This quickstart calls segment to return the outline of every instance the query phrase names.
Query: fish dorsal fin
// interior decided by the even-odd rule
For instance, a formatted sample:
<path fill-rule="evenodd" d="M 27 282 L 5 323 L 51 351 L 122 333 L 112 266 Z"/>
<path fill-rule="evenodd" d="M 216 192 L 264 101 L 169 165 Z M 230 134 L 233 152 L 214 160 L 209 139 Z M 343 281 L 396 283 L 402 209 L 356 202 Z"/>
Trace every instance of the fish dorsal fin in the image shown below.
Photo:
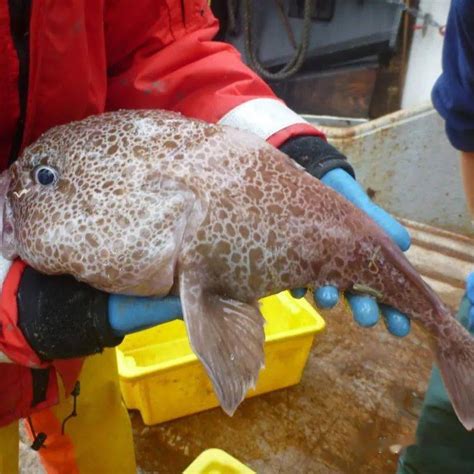
<path fill-rule="evenodd" d="M 254 388 L 260 371 L 264 366 L 264 320 L 256 304 L 246 304 L 203 289 L 196 275 L 192 276 L 184 274 L 180 276 L 180 293 L 183 311 L 191 346 L 203 364 L 213 384 L 214 390 L 224 411 L 231 417 L 250 389 Z"/>

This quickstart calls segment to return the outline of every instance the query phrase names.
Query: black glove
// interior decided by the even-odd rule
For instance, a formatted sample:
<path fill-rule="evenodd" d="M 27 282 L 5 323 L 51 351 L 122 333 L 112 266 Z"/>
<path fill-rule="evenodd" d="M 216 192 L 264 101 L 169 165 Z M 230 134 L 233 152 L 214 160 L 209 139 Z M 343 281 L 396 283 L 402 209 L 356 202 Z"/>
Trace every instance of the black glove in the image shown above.
<path fill-rule="evenodd" d="M 334 147 L 319 137 L 313 136 L 299 136 L 288 139 L 279 149 L 286 154 L 303 167 L 305 168 L 308 173 L 320 180 L 327 172 L 338 168 L 345 171 L 355 179 L 355 172 L 345 156 Z"/>
<path fill-rule="evenodd" d="M 124 338 L 115 335 L 109 323 L 108 294 L 97 290 L 69 276 L 47 276 L 27 266 L 22 276 L 17 296 L 19 318 L 19 326 L 30 345 L 43 360 L 75 358 L 100 352 L 106 347 L 113 347 L 119 344 Z"/>

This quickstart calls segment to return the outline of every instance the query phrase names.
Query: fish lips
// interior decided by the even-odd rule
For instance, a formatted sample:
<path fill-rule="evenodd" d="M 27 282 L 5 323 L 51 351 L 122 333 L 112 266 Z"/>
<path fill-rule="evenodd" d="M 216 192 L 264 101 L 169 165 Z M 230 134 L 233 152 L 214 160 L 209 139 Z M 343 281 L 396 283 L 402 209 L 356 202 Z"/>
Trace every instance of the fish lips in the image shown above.
<path fill-rule="evenodd" d="M 11 179 L 11 174 L 9 169 L 0 174 L 0 252 L 3 257 L 7 259 L 12 260 L 18 256 L 16 248 L 16 242 L 14 228 L 14 222 L 12 209 L 9 201 L 8 194 L 10 189 Z"/>

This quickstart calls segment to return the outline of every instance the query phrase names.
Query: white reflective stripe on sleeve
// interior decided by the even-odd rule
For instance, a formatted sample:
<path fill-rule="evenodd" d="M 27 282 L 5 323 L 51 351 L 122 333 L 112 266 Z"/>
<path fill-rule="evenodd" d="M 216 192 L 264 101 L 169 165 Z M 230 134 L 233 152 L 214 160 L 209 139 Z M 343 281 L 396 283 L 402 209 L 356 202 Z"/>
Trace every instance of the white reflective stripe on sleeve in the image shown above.
<path fill-rule="evenodd" d="M 13 261 L 4 258 L 4 257 L 0 255 L 0 289 L 3 285 L 3 283 L 10 268 L 13 262 Z"/>
<path fill-rule="evenodd" d="M 283 129 L 296 124 L 309 124 L 308 122 L 281 102 L 275 99 L 269 98 L 260 98 L 250 100 L 239 105 L 232 109 L 220 119 L 218 123 L 252 132 L 257 135 L 266 140 L 273 135 Z"/>

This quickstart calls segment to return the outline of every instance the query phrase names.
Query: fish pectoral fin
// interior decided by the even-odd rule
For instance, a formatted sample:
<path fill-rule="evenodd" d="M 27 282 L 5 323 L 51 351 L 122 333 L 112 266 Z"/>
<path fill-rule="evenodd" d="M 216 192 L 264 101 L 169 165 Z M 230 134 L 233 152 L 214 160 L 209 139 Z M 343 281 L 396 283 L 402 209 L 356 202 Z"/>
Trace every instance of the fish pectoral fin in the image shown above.
<path fill-rule="evenodd" d="M 136 286 L 129 285 L 128 291 L 133 294 L 153 294 L 157 296 L 166 296 L 174 284 L 176 265 L 186 237 L 193 236 L 204 219 L 207 212 L 207 201 L 181 183 L 168 179 L 163 178 L 155 184 L 155 188 L 146 195 L 153 210 L 153 228 L 137 229 L 137 233 L 145 230 L 150 236 L 144 242 L 143 247 L 152 247 L 153 251 L 149 260 L 141 269 L 140 278 Z M 129 206 L 134 206 L 132 201 Z"/>
<path fill-rule="evenodd" d="M 247 304 L 210 292 L 205 291 L 197 286 L 183 286 L 183 279 L 181 285 L 181 298 L 183 311 L 191 346 L 205 367 L 213 385 L 214 390 L 222 408 L 231 417 L 245 397 L 249 389 L 254 388 L 260 371 L 264 366 L 264 320 L 257 305 Z"/>

